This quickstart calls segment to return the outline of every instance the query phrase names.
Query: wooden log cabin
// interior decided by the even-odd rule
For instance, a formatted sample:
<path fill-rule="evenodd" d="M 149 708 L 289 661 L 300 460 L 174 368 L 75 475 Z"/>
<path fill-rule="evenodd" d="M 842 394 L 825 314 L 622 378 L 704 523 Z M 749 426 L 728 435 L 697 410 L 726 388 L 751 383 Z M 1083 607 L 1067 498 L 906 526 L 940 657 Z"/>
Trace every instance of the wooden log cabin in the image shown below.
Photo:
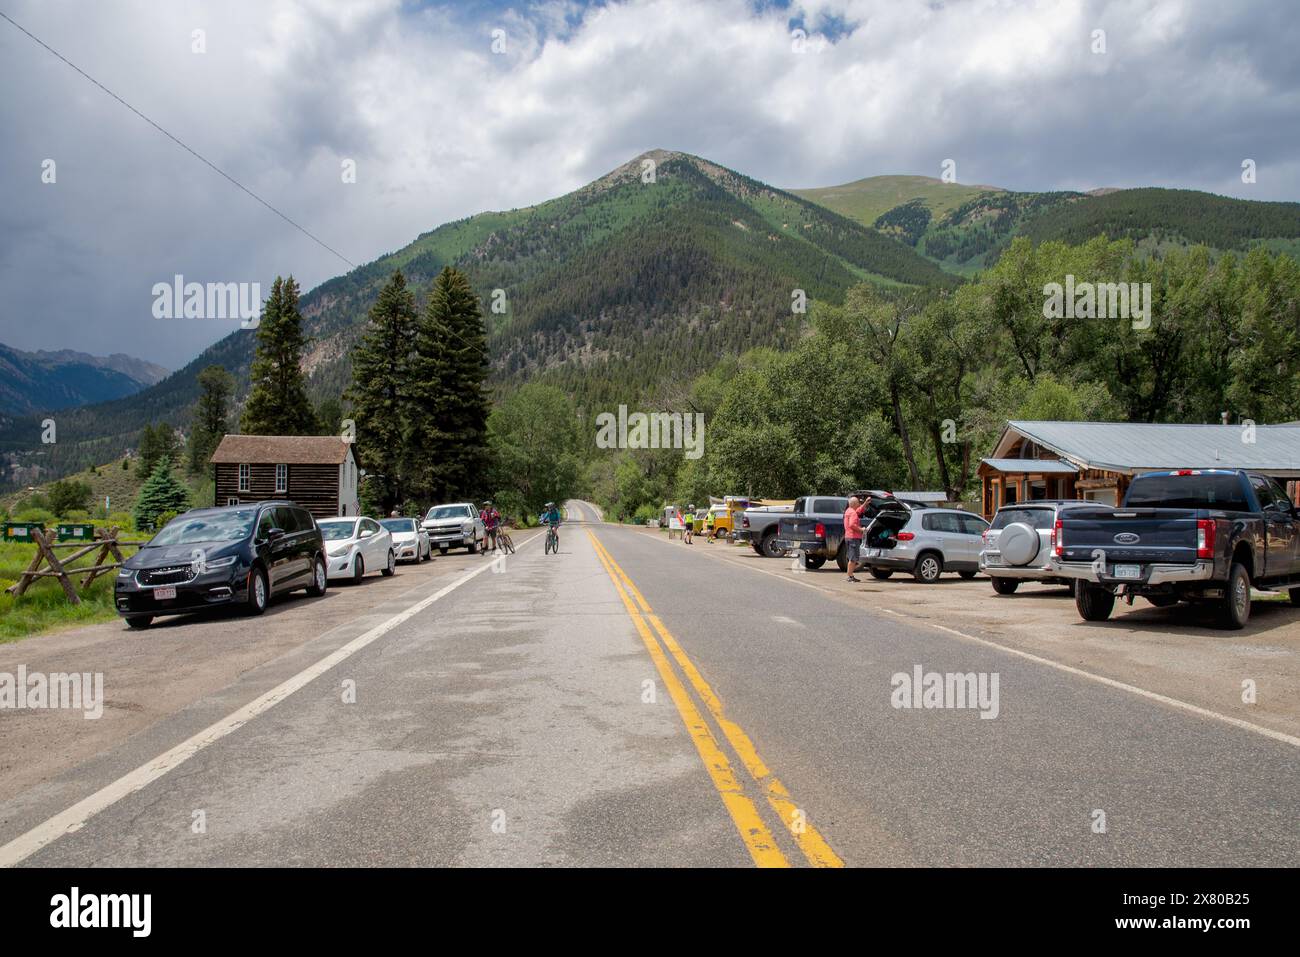
<path fill-rule="evenodd" d="M 1300 502 L 1300 423 L 1251 426 L 1247 425 L 1032 421 L 1009 421 L 990 456 L 981 460 L 977 469 L 982 485 L 982 512 L 990 520 L 999 507 L 1020 501 L 1040 499 L 1082 499 L 1110 505 L 1120 504 L 1134 475 L 1149 471 L 1184 468 L 1246 469 L 1272 476 L 1287 487 L 1294 501 Z"/>
<path fill-rule="evenodd" d="M 352 444 L 337 436 L 291 436 L 225 435 L 210 459 L 214 471 L 215 503 L 221 506 L 286 498 L 306 508 L 317 518 L 359 515 L 359 470 Z"/>

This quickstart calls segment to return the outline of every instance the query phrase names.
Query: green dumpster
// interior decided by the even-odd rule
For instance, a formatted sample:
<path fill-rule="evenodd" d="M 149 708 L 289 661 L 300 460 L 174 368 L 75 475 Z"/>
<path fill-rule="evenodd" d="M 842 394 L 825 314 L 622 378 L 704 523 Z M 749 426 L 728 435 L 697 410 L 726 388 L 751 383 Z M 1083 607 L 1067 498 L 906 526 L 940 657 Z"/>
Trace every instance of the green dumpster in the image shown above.
<path fill-rule="evenodd" d="M 45 530 L 44 524 L 37 522 L 5 522 L 3 535 L 4 541 L 15 542 L 34 542 L 32 531 L 37 529 L 43 534 Z"/>
<path fill-rule="evenodd" d="M 93 524 L 87 523 L 60 523 L 57 527 L 58 541 L 93 541 L 95 537 L 95 528 Z"/>

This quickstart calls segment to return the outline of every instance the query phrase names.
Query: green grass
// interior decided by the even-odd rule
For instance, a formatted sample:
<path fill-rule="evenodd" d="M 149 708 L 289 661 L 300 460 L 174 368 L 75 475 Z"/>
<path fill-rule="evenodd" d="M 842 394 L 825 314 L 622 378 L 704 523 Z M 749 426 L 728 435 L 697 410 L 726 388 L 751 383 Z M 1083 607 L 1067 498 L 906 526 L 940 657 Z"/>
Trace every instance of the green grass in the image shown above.
<path fill-rule="evenodd" d="M 994 187 L 971 186 L 955 183 L 946 183 L 930 177 L 907 175 L 888 175 L 871 177 L 839 186 L 791 190 L 795 194 L 869 227 L 873 226 L 878 217 L 891 209 L 915 199 L 920 199 L 931 211 L 935 221 L 964 204 L 985 193 L 1002 191 Z"/>
<path fill-rule="evenodd" d="M 22 596 L 16 598 L 5 591 L 29 565 L 37 549 L 33 544 L 0 542 L 0 643 L 12 642 L 40 633 L 110 620 L 117 617 L 113 597 L 114 572 L 102 575 L 94 581 L 88 590 L 82 588 L 78 577 L 71 578 L 82 603 L 75 606 L 69 603 L 56 578 L 46 578 L 35 581 Z M 71 568 L 91 566 L 98 552 L 92 552 L 72 564 Z M 61 560 L 76 549 L 56 549 Z M 124 554 L 129 557 L 135 550 L 123 549 Z"/>
<path fill-rule="evenodd" d="M 140 474 L 138 459 L 133 459 L 129 469 L 122 469 L 123 459 L 119 458 L 92 471 L 87 469 L 64 478 L 88 484 L 92 490 L 88 511 L 94 514 L 103 507 L 107 495 L 111 501 L 110 511 L 114 513 L 130 513 L 146 476 Z M 192 477 L 184 467 L 177 467 L 173 470 L 177 478 L 189 488 L 195 506 L 212 504 L 205 497 L 210 497 L 210 478 L 206 475 Z M 0 506 L 8 507 L 10 514 L 16 514 L 27 507 L 26 502 L 33 494 L 47 494 L 50 482 L 35 487 L 33 492 L 23 491 L 12 493 L 0 499 Z"/>

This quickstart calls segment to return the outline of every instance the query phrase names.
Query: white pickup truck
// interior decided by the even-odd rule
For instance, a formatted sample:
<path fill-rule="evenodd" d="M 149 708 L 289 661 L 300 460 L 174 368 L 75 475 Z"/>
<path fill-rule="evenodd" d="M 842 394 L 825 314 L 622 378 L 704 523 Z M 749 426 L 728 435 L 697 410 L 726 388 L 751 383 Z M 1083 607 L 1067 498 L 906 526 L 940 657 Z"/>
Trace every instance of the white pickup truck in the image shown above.
<path fill-rule="evenodd" d="M 430 508 L 422 523 L 432 547 L 437 547 L 442 555 L 446 555 L 450 548 L 466 548 L 470 554 L 478 553 L 486 539 L 486 530 L 477 508 L 471 503 L 462 502 L 434 506 Z"/>

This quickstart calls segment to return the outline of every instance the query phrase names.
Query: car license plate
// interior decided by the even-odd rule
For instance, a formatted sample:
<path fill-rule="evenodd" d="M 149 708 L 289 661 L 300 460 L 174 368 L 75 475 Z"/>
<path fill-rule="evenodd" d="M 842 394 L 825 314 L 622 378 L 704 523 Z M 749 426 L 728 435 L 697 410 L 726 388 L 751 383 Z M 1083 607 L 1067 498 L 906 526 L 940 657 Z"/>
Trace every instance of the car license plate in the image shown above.
<path fill-rule="evenodd" d="M 1141 568 L 1137 565 L 1115 565 L 1113 568 L 1113 577 L 1120 579 L 1139 579 L 1141 576 Z"/>
<path fill-rule="evenodd" d="M 156 600 L 167 600 L 176 598 L 176 587 L 160 587 L 153 590 L 153 595 Z"/>
<path fill-rule="evenodd" d="M 865 550 L 866 557 L 873 558 L 878 558 L 883 556 L 883 549 L 873 548 Z"/>

